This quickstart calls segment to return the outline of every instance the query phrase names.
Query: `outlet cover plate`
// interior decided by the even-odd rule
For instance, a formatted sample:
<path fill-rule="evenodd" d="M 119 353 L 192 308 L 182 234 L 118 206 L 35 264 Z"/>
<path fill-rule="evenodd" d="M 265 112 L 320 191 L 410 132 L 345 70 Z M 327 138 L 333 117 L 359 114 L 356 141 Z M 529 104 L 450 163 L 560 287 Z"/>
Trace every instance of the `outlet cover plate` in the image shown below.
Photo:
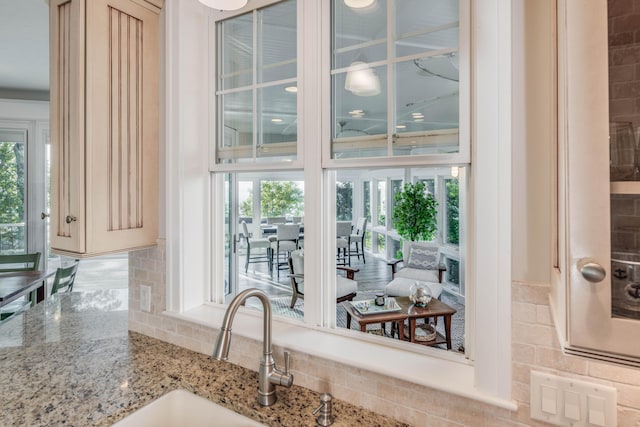
<path fill-rule="evenodd" d="M 616 405 L 617 401 L 617 390 L 609 386 L 568 377 L 563 377 L 547 373 L 531 371 L 531 384 L 530 415 L 532 419 L 541 420 L 554 425 L 578 427 L 585 426 L 592 426 L 615 427 L 617 423 Z M 548 397 L 554 395 L 556 399 L 556 405 L 551 405 L 542 394 Z M 555 411 L 548 409 L 556 407 Z M 549 393 L 550 389 L 556 393 Z"/>
<path fill-rule="evenodd" d="M 146 285 L 141 285 L 140 288 L 140 309 L 141 311 L 150 312 L 151 306 L 151 287 Z"/>

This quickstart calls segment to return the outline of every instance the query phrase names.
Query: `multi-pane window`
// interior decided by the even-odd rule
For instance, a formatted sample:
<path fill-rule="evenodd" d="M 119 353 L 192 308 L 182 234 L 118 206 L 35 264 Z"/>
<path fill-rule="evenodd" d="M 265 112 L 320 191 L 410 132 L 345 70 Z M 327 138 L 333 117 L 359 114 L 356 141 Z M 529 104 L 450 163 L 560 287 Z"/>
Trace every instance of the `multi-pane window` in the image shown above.
<path fill-rule="evenodd" d="M 240 279 L 230 292 L 265 283 L 265 288 L 290 291 L 288 275 L 278 274 L 283 260 L 273 261 L 278 225 L 301 224 L 296 250 L 302 249 L 329 278 L 335 274 L 334 263 L 346 260 L 328 256 L 335 239 L 327 233 L 317 237 L 317 231 L 350 222 L 353 230 L 365 219 L 364 251 L 386 266 L 386 260 L 402 255 L 402 239 L 393 223 L 394 197 L 406 182 L 424 181 L 428 192 L 438 198 L 437 232 L 433 238 L 449 251 L 441 258 L 449 264 L 451 282 L 458 271 L 464 272 L 464 252 L 459 250 L 459 195 L 452 192 L 459 180 L 450 176 L 451 164 L 460 165 L 463 172 L 469 162 L 468 121 L 468 61 L 460 61 L 469 45 L 462 42 L 458 0 L 374 0 L 365 8 L 352 1 L 310 2 L 289 0 L 268 1 L 251 12 L 217 22 L 216 109 L 215 172 L 231 172 L 235 197 L 227 222 L 231 229 L 243 227 L 243 219 L 253 240 L 240 243 L 241 251 L 236 255 Z M 303 321 L 333 326 L 330 313 L 340 308 L 331 299 L 315 311 L 315 318 L 307 319 L 308 308 L 320 303 L 328 285 L 315 274 L 305 279 L 305 289 L 316 297 L 305 301 Z M 312 29 L 296 24 L 313 11 L 323 13 L 322 25 Z M 365 258 L 353 257 L 356 247 L 351 243 L 351 262 L 361 262 L 364 277 Z M 374 287 L 379 290 L 389 283 L 385 274 Z M 335 196 L 335 206 L 326 206 L 325 195 Z M 282 194 L 307 190 L 296 195 L 298 203 Z M 310 45 L 321 47 L 328 51 L 297 48 Z M 252 183 L 251 190 L 246 190 L 245 180 Z M 304 64 L 298 57 L 298 50 L 304 55 Z M 273 244 L 258 247 L 266 239 Z"/>
<path fill-rule="evenodd" d="M 218 121 L 216 141 L 216 163 L 248 163 L 290 160 L 297 158 L 297 59 L 296 38 L 297 34 L 296 1 L 289 0 L 220 22 L 217 26 L 218 42 L 217 102 L 218 112 Z"/>
<path fill-rule="evenodd" d="M 377 0 L 362 8 L 356 3 L 334 0 L 332 4 L 332 62 L 331 66 L 333 107 L 332 112 L 332 144 L 331 155 L 333 159 L 456 153 L 460 151 L 459 130 L 460 116 L 459 1 L 445 0 Z"/>

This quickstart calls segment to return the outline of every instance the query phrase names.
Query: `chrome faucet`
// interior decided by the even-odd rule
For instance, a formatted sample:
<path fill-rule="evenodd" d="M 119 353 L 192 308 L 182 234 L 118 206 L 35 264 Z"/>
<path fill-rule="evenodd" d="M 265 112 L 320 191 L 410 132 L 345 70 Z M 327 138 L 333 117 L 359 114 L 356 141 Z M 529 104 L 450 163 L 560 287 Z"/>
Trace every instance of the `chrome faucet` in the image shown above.
<path fill-rule="evenodd" d="M 221 328 L 215 344 L 212 357 L 218 360 L 227 360 L 230 347 L 231 327 L 233 320 L 238 309 L 250 297 L 257 297 L 263 305 L 263 353 L 260 361 L 259 372 L 258 403 L 263 406 L 272 406 L 277 400 L 275 385 L 281 385 L 289 387 L 293 384 L 293 376 L 290 372 L 289 361 L 290 357 L 289 352 L 284 351 L 285 365 L 285 371 L 283 372 L 277 369 L 271 347 L 271 307 L 268 296 L 261 290 L 254 288 L 250 288 L 238 294 L 232 301 L 226 311 Z"/>

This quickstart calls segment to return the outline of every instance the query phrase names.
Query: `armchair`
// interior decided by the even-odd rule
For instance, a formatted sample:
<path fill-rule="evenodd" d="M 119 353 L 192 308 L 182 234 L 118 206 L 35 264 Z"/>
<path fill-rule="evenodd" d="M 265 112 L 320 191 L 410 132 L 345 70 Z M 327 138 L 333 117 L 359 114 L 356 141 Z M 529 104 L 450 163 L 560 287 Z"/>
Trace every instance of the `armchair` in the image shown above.
<path fill-rule="evenodd" d="M 388 264 L 391 268 L 392 272 L 392 280 L 385 289 L 386 293 L 393 296 L 410 295 L 409 288 L 417 281 L 426 282 L 432 290 L 433 297 L 438 298 L 442 290 L 442 284 L 441 286 L 443 272 L 446 271 L 446 267 L 441 261 L 442 256 L 440 252 L 440 246 L 431 242 L 408 242 L 403 251 L 403 259 L 390 261 Z"/>
<path fill-rule="evenodd" d="M 290 281 L 293 292 L 290 307 L 293 308 L 298 297 L 304 298 L 304 250 L 295 250 L 290 255 L 288 260 L 290 272 Z M 358 269 L 345 266 L 337 266 L 337 271 L 344 271 L 347 277 L 337 274 L 336 287 L 336 302 L 351 301 L 356 296 L 357 288 L 357 283 L 354 279 L 355 272 L 359 271 Z"/>

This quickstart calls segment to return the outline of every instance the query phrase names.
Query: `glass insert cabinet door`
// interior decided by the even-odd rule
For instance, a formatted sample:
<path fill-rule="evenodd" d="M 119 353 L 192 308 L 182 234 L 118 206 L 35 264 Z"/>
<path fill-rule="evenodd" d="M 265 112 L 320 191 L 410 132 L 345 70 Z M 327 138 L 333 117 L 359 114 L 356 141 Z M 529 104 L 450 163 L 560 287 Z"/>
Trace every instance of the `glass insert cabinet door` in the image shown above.
<path fill-rule="evenodd" d="M 558 57 L 559 169 L 559 267 L 566 265 L 566 339 L 568 352 L 634 364 L 640 363 L 640 181 L 637 143 L 640 129 L 640 56 L 633 53 L 640 51 L 640 44 L 634 34 L 637 29 L 630 25 L 634 2 L 592 1 L 587 8 L 582 0 L 560 0 L 558 4 L 558 23 L 559 45 Z"/>

